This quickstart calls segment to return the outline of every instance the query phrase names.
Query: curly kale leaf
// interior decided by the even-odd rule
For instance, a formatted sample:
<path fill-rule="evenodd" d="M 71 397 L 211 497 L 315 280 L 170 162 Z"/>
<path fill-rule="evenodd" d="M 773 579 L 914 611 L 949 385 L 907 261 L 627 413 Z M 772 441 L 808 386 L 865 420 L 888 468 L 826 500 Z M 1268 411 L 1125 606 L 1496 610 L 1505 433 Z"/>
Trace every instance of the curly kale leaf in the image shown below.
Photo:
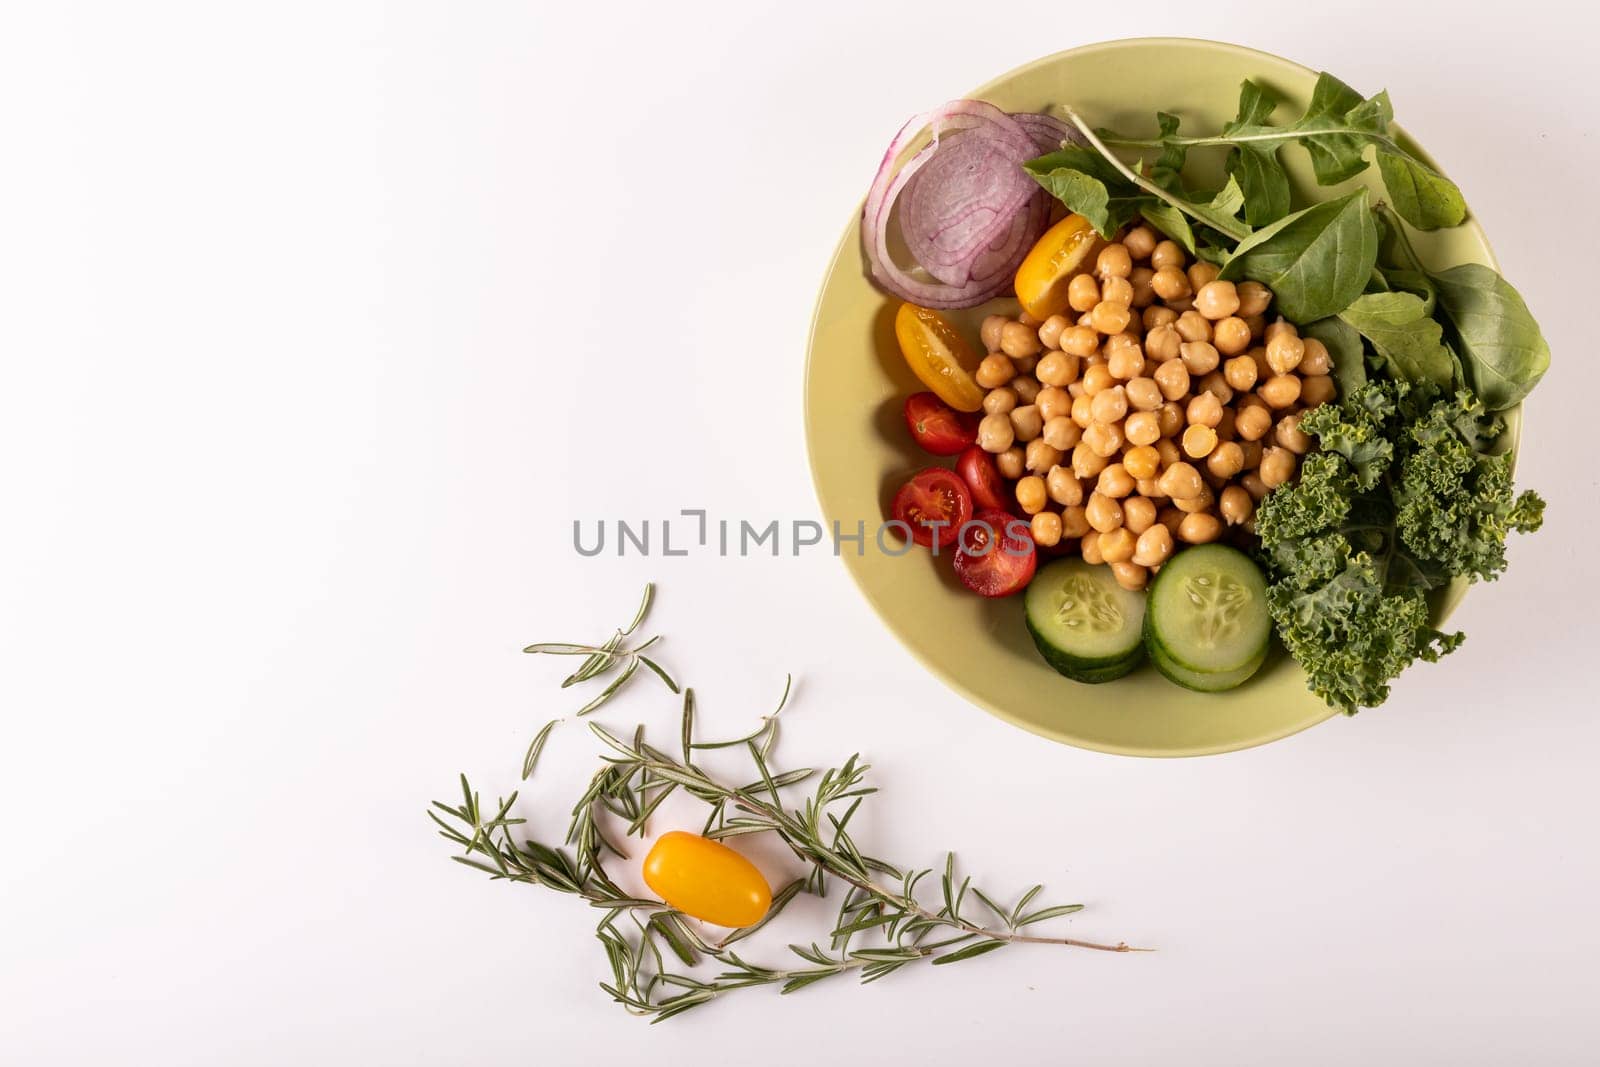
<path fill-rule="evenodd" d="M 1447 575 L 1492 580 L 1506 568 L 1505 541 L 1510 532 L 1531 532 L 1541 525 L 1545 502 L 1531 491 L 1514 495 L 1508 455 L 1485 454 L 1503 427 L 1499 420 L 1487 415 L 1482 404 L 1469 393 L 1459 393 L 1455 398 L 1438 402 L 1406 430 L 1394 499 L 1398 507 L 1396 521 L 1401 541 L 1411 554 Z"/>

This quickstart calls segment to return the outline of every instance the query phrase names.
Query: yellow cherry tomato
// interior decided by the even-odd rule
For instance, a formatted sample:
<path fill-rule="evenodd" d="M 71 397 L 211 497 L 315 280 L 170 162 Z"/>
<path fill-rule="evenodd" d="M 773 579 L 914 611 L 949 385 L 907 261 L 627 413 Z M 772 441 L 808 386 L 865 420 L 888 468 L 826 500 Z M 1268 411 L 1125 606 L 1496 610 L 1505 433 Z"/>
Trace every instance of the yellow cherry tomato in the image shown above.
<path fill-rule="evenodd" d="M 1068 286 L 1072 277 L 1084 269 L 1098 236 L 1088 220 L 1077 214 L 1070 214 L 1046 232 L 1029 252 L 1018 269 L 1015 280 L 1015 292 L 1024 311 L 1041 321 L 1068 309 Z"/>
<path fill-rule="evenodd" d="M 895 334 L 903 356 L 915 375 L 944 402 L 959 411 L 974 412 L 981 408 L 985 393 L 973 376 L 981 360 L 949 321 L 936 311 L 905 302 L 899 308 L 895 318 Z"/>
<path fill-rule="evenodd" d="M 688 832 L 671 831 L 657 840 L 643 862 L 643 877 L 649 888 L 675 909 L 700 920 L 726 927 L 750 926 L 765 916 L 771 904 L 771 890 L 759 870 L 745 857 L 721 843 Z"/>

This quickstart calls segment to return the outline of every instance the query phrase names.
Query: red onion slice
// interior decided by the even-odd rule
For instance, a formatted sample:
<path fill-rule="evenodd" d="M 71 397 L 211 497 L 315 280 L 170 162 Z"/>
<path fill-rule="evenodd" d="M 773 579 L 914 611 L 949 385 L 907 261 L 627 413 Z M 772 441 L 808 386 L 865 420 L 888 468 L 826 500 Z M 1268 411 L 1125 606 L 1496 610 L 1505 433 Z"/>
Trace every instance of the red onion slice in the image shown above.
<path fill-rule="evenodd" d="M 1071 130 L 1049 116 L 1030 114 L 1011 116 L 981 101 L 962 100 L 913 118 L 894 138 L 885 153 L 863 209 L 862 238 L 872 277 L 879 285 L 903 299 L 938 310 L 975 306 L 1009 289 L 1016 267 L 1042 232 L 1049 213 L 1048 199 L 1019 165 L 1071 137 Z M 936 280 L 928 282 L 893 262 L 889 246 L 891 216 L 899 223 L 901 234 L 916 263 Z M 893 163 L 926 125 L 933 139 L 895 173 Z"/>

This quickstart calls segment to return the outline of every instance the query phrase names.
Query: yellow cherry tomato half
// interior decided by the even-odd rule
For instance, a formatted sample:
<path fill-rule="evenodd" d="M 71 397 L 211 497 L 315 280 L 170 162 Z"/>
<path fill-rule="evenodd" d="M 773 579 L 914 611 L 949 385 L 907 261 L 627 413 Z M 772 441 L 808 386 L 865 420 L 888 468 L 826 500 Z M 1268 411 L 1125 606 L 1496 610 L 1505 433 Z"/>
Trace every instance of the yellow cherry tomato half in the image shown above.
<path fill-rule="evenodd" d="M 758 869 L 747 858 L 719 842 L 683 831 L 670 831 L 657 840 L 645 858 L 642 873 L 647 886 L 673 908 L 703 921 L 726 927 L 750 926 L 765 916 L 771 904 L 771 889 Z"/>
<path fill-rule="evenodd" d="M 1015 292 L 1024 311 L 1040 321 L 1063 312 L 1068 308 L 1068 287 L 1072 277 L 1083 270 L 1096 243 L 1098 235 L 1088 220 L 1077 214 L 1070 214 L 1046 232 L 1029 252 L 1018 269 L 1015 280 Z"/>
<path fill-rule="evenodd" d="M 905 302 L 899 308 L 895 318 L 895 334 L 902 354 L 913 373 L 944 402 L 960 412 L 975 412 L 980 410 L 985 393 L 973 376 L 981 360 L 950 322 L 936 311 Z"/>

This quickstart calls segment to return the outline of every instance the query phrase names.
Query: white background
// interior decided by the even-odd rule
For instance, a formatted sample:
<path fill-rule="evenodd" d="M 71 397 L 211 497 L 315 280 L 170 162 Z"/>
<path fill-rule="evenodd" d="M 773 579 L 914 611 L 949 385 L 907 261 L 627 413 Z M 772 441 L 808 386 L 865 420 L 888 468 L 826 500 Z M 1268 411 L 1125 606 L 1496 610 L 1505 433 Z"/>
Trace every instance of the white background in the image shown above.
<path fill-rule="evenodd" d="M 895 5 L 333 4 L 7 5 L 0 26 L 0 476 L 1 789 L 8 826 L 0 872 L 0 1061 L 18 1064 L 624 1064 L 890 1062 L 1549 1064 L 1595 1062 L 1596 920 L 1594 622 L 1596 248 L 1593 28 L 1541 5 L 1025 4 L 920 3 Z M 876 621 L 835 559 L 577 559 L 570 518 L 659 516 L 697 505 L 723 516 L 814 518 L 799 415 L 803 347 L 815 286 L 888 138 L 906 116 L 1039 55 L 1099 39 L 1160 33 L 1228 38 L 1333 70 L 1362 90 L 1391 89 L 1401 117 L 1459 181 L 1550 336 L 1556 364 L 1529 406 L 1520 479 L 1549 496 L 1547 530 L 1514 546 L 1508 579 L 1475 591 L 1455 620 L 1471 634 L 1462 652 L 1407 676 L 1387 706 L 1252 752 L 1181 762 L 1132 761 L 1051 745 L 982 714 L 929 679 Z M 1071 932 L 1158 947 L 1142 957 L 1022 948 L 861 988 L 841 979 L 788 999 L 755 990 L 657 1028 L 629 1018 L 594 988 L 605 968 L 583 905 L 456 867 L 422 813 L 466 769 L 486 793 L 512 788 L 531 731 L 576 703 L 554 687 L 565 665 L 519 654 L 527 641 L 601 638 L 628 615 L 646 578 L 658 580 L 663 659 L 699 689 L 712 730 L 740 731 L 769 707 L 788 669 L 801 679 L 781 750 L 786 765 L 866 753 L 884 790 L 861 819 L 863 844 L 905 862 L 933 862 L 950 846 L 1000 894 L 1045 878 L 1054 898 L 1088 903 Z M 553 740 L 528 815 L 548 834 L 592 764 L 590 739 L 570 723 Z M 605 718 L 674 728 L 671 698 L 640 683 Z"/>

